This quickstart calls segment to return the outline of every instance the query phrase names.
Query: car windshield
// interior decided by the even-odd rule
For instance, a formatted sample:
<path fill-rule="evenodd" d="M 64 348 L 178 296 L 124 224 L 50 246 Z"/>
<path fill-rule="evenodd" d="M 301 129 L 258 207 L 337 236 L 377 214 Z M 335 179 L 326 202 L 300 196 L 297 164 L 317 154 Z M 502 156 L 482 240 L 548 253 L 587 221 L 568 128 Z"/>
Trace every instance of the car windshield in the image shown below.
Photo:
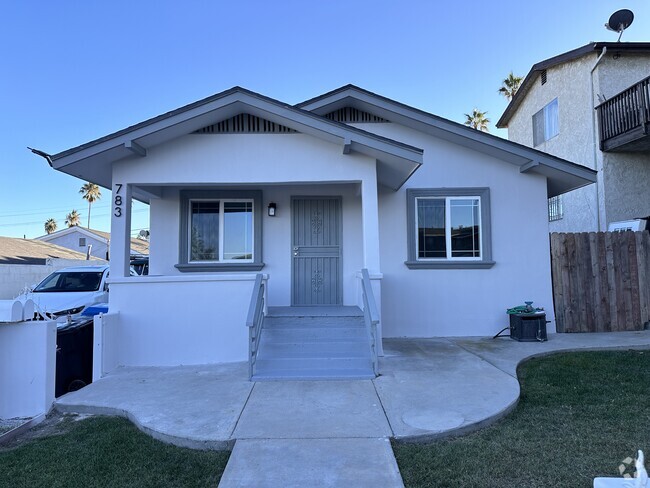
<path fill-rule="evenodd" d="M 84 292 L 97 291 L 100 285 L 102 276 L 102 272 L 55 272 L 42 281 L 34 290 L 34 292 Z"/>

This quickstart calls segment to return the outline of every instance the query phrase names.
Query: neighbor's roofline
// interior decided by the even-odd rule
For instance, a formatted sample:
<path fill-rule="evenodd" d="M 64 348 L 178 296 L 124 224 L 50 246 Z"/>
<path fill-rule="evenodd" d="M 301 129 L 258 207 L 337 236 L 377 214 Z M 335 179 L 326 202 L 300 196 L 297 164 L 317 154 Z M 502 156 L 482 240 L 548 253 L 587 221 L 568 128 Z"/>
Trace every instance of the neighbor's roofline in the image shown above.
<path fill-rule="evenodd" d="M 321 123 L 357 134 L 422 155 L 422 149 L 342 123 L 321 117 L 308 111 L 238 86 L 229 89 L 146 120 L 102 137 L 52 155 L 52 161 L 56 161 L 96 145 L 121 137 L 138 130 L 208 104 L 236 93 L 242 93 L 260 100 L 288 110 L 300 115 L 309 117 L 317 123 Z"/>
<path fill-rule="evenodd" d="M 584 170 L 596 176 L 596 171 L 581 165 L 507 139 L 471 128 L 459 123 L 391 99 L 352 84 L 348 84 L 331 91 L 300 103 L 295 106 L 300 107 L 319 106 L 327 105 L 326 100 L 331 97 L 349 90 L 357 91 L 372 97 L 383 103 L 392 105 L 402 110 L 401 115 L 407 115 L 411 112 L 445 125 L 450 129 L 456 129 L 458 133 L 472 139 L 486 139 L 483 142 L 507 151 L 506 147 L 512 147 L 512 152 L 532 160 L 546 159 L 569 166 L 580 172 Z"/>
<path fill-rule="evenodd" d="M 46 234 L 35 238 L 37 240 L 48 242 L 50 240 L 57 237 L 62 236 L 78 231 L 84 234 L 88 237 L 92 237 L 98 240 L 108 243 L 108 239 L 96 233 L 93 230 L 77 225 L 68 228 L 59 230 L 54 232 L 50 234 Z"/>
<path fill-rule="evenodd" d="M 605 48 L 609 51 L 614 53 L 622 51 L 630 53 L 645 53 L 650 52 L 650 42 L 590 42 L 590 43 L 580 47 L 544 60 L 534 64 L 522 82 L 519 88 L 506 108 L 496 125 L 497 128 L 507 128 L 507 125 L 535 81 L 538 73 L 544 70 L 579 58 L 594 52 L 599 53 Z"/>

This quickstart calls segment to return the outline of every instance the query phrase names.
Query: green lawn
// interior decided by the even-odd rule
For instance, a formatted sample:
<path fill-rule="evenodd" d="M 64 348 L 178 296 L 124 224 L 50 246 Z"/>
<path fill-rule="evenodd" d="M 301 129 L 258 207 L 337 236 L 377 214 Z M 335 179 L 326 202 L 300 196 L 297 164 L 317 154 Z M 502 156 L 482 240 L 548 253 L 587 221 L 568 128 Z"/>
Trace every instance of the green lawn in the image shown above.
<path fill-rule="evenodd" d="M 139 431 L 126 419 L 107 417 L 92 417 L 82 420 L 63 419 L 59 430 L 65 433 L 27 441 L 18 447 L 0 448 L 0 486 L 16 488 L 25 487 L 84 487 L 186 487 L 216 486 L 223 472 L 229 456 L 229 452 L 197 451 L 164 444 Z"/>
<path fill-rule="evenodd" d="M 568 353 L 529 361 L 520 367 L 518 372 L 522 391 L 520 401 L 515 411 L 496 425 L 469 435 L 424 445 L 394 444 L 394 451 L 406 486 L 449 487 L 591 487 L 595 476 L 619 476 L 618 467 L 626 457 L 634 457 L 638 448 L 650 455 L 650 351 Z M 633 473 L 633 464 L 626 472 Z"/>

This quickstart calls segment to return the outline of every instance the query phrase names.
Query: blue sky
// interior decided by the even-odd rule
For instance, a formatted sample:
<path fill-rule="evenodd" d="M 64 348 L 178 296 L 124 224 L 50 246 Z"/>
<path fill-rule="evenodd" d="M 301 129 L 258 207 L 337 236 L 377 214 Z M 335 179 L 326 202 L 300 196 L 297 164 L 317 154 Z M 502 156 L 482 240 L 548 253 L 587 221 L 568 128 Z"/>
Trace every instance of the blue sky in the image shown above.
<path fill-rule="evenodd" d="M 0 10 L 0 42 L 2 56 L 0 138 L 0 235 L 36 237 L 43 234 L 43 222 L 52 216 L 63 229 L 66 213 L 77 208 L 86 224 L 87 206 L 78 193 L 82 181 L 50 169 L 44 160 L 28 152 L 27 145 L 53 154 L 237 85 L 293 104 L 350 82 L 392 98 L 462 123 L 464 113 L 478 106 L 495 124 L 507 103 L 496 91 L 510 70 L 524 76 L 534 63 L 593 41 L 616 41 L 616 35 L 602 27 L 612 12 L 623 7 L 635 11 L 635 22 L 624 34 L 623 41 L 650 41 L 650 2 L 646 0 L 513 1 L 469 0 L 455 2 L 423 1 L 245 1 L 162 1 L 58 2 L 26 1 L 4 2 Z M 109 231 L 109 190 L 103 190 L 103 198 L 93 206 L 91 227 Z M 133 231 L 148 226 L 147 207 L 136 205 L 133 216 Z M 505 132 L 491 127 L 491 131 L 506 138 Z"/>

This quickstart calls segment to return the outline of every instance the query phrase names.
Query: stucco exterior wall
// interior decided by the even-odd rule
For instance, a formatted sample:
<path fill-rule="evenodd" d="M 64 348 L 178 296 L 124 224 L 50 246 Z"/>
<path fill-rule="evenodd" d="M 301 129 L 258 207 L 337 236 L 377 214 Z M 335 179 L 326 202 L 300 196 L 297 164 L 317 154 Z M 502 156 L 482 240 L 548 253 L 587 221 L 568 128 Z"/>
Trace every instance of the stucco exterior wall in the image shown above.
<path fill-rule="evenodd" d="M 356 274 L 363 266 L 361 199 L 358 182 L 365 178 L 374 178 L 375 161 L 370 158 L 353 154 L 344 156 L 341 147 L 299 134 L 283 135 L 238 135 L 192 135 L 151 151 L 147 158 L 115 165 L 115 181 L 172 185 L 163 188 L 163 198 L 151 200 L 150 211 L 150 275 L 172 275 L 183 274 L 173 266 L 179 263 L 180 190 L 198 186 L 226 189 L 235 187 L 262 191 L 262 254 L 265 265 L 263 272 L 269 274 L 269 299 L 273 306 L 289 306 L 291 301 L 291 220 L 290 201 L 292 196 L 341 196 L 343 225 L 342 250 L 343 305 L 356 305 Z M 277 204 L 277 217 L 268 217 L 265 209 L 270 201 Z"/>
<path fill-rule="evenodd" d="M 379 195 L 380 243 L 382 274 L 382 320 L 384 337 L 414 337 L 492 335 L 508 325 L 506 309 L 530 300 L 546 309 L 550 332 L 554 330 L 545 177 L 521 174 L 518 167 L 471 150 L 395 124 L 360 124 L 361 128 L 423 148 L 425 152 L 425 162 L 399 191 L 382 190 Z M 491 205 L 492 255 L 496 263 L 491 269 L 409 269 L 404 263 L 407 259 L 406 189 L 411 188 L 437 188 L 490 187 Z"/>
<path fill-rule="evenodd" d="M 197 274 L 189 277 L 162 277 L 146 276 L 114 280 L 111 284 L 110 315 L 118 314 L 107 326 L 108 337 L 104 335 L 102 372 L 109 372 L 115 366 L 166 366 L 241 361 L 247 360 L 248 350 L 248 330 L 246 326 L 246 319 L 255 278 L 255 274 L 210 276 Z"/>
<path fill-rule="evenodd" d="M 379 189 L 379 244 L 382 278 L 381 299 L 383 337 L 414 337 L 484 335 L 494 334 L 507 325 L 506 308 L 531 300 L 547 309 L 548 319 L 553 321 L 545 177 L 520 173 L 518 167 L 455 144 L 394 124 L 361 124 L 361 128 L 425 149 L 424 164 L 399 191 Z M 290 305 L 291 236 L 290 199 L 292 195 L 341 195 L 343 204 L 343 253 L 344 305 L 357 304 L 356 272 L 363 266 L 363 235 L 361 181 L 375 181 L 375 163 L 373 159 L 355 154 L 344 155 L 340 146 L 302 135 L 256 135 L 204 135 L 188 136 L 151 150 L 146 158 L 125 160 L 114 165 L 114 182 L 156 186 L 163 189 L 162 197 L 151 201 L 151 275 L 164 275 L 190 282 L 195 274 L 179 273 L 174 266 L 179 260 L 180 189 L 213 185 L 263 190 L 263 273 L 269 274 L 268 295 L 270 305 Z M 406 188 L 436 188 L 490 187 L 493 260 L 497 263 L 490 269 L 408 269 L 404 263 L 407 259 Z M 127 278 L 111 290 L 111 313 L 119 313 L 120 324 L 127 322 L 148 332 L 127 329 L 130 343 L 128 364 L 135 364 L 139 344 L 161 327 L 161 320 L 149 320 L 145 311 L 161 303 L 170 308 L 168 324 L 193 324 L 196 305 L 190 296 L 212 305 L 200 309 L 202 316 L 221 307 L 246 307 L 250 290 L 240 290 L 247 300 L 234 299 L 212 306 L 216 292 L 206 293 L 207 284 L 177 285 L 187 299 L 180 312 L 175 310 L 178 299 L 173 284 L 151 283 L 146 286 L 154 301 L 138 293 L 137 279 Z M 209 330 L 230 330 L 241 340 L 236 318 L 223 319 L 216 314 Z M 271 200 L 277 204 L 277 217 L 268 218 L 265 208 Z M 171 347 L 173 341 L 160 339 L 160 347 Z M 196 332 L 212 334 L 201 324 Z M 233 288 L 227 292 L 230 298 L 237 290 Z M 155 360 L 153 354 L 145 363 Z"/>
<path fill-rule="evenodd" d="M 535 148 L 598 170 L 598 183 L 563 194 L 564 218 L 550 223 L 550 231 L 555 232 L 576 232 L 606 230 L 610 222 L 650 215 L 650 200 L 647 196 L 647 189 L 650 182 L 650 153 L 603 153 L 599 148 L 596 114 L 594 107 L 644 78 L 650 75 L 650 55 L 609 52 L 604 55 L 594 71 L 592 80 L 591 70 L 596 64 L 599 54 L 593 53 L 551 68 L 547 69 L 547 83 L 543 86 L 538 78 L 509 122 L 508 127 L 508 136 L 510 140 L 533 147 L 533 135 L 532 116 L 554 98 L 558 97 L 560 131 L 558 136 L 541 144 Z"/>
<path fill-rule="evenodd" d="M 508 139 L 523 144 L 591 168 L 598 170 L 598 161 L 594 159 L 594 149 L 597 142 L 592 123 L 593 116 L 590 101 L 590 71 L 597 58 L 597 54 L 585 56 L 571 63 L 567 63 L 547 69 L 547 82 L 543 85 L 538 77 L 516 112 L 508 123 Z M 549 223 L 550 232 L 572 232 L 595 231 L 598 225 L 598 201 L 596 185 L 589 185 L 563 195 L 564 218 Z M 533 146 L 533 115 L 556 98 L 558 99 L 559 119 L 559 134 L 537 146 Z"/>
<path fill-rule="evenodd" d="M 262 251 L 264 266 L 262 272 L 269 274 L 269 299 L 272 306 L 291 306 L 291 275 L 292 243 L 291 196 L 340 196 L 342 200 L 342 269 L 343 305 L 356 305 L 356 274 L 363 266 L 361 211 L 361 198 L 359 192 L 359 183 L 346 184 L 294 185 L 259 185 L 250 188 L 262 191 Z M 151 242 L 150 265 L 150 275 L 175 275 L 184 274 L 174 267 L 179 261 L 180 192 L 179 188 L 166 188 L 164 194 L 164 198 L 153 200 L 150 209 Z M 266 209 L 270 202 L 277 203 L 276 217 L 268 217 Z"/>
<path fill-rule="evenodd" d="M 605 189 L 603 193 L 603 205 L 607 224 L 617 221 L 650 216 L 650 153 L 610 152 L 605 153 L 598 151 L 601 162 L 601 171 Z M 607 100 L 650 75 L 650 56 L 620 53 L 607 53 L 594 73 L 595 92 Z M 595 99 L 595 105 L 601 102 Z"/>

